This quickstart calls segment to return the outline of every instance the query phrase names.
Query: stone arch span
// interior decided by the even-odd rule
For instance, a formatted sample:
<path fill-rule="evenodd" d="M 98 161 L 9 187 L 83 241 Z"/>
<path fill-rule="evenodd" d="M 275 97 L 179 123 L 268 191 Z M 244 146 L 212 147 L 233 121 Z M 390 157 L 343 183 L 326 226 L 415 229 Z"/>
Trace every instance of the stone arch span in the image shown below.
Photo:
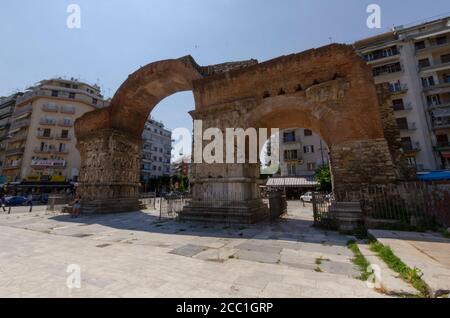
<path fill-rule="evenodd" d="M 201 67 L 190 57 L 153 63 L 132 74 L 114 96 L 110 107 L 86 114 L 76 122 L 76 132 L 82 160 L 79 191 L 83 198 L 83 212 L 115 212 L 139 209 L 138 200 L 140 137 L 147 114 L 160 100 L 178 91 L 192 90 L 195 98 L 195 111 L 191 112 L 192 117 L 203 121 L 203 130 L 213 127 L 225 132 L 227 128 L 271 127 L 280 128 L 305 127 L 318 132 L 330 148 L 335 187 L 343 191 L 356 189 L 372 183 L 385 184 L 396 181 L 396 167 L 391 155 L 395 146 L 388 142 L 385 122 L 391 114 L 380 110 L 380 102 L 370 69 L 349 45 L 332 44 L 321 48 L 281 57 L 260 64 L 254 60 Z M 254 222 L 267 216 L 267 208 L 263 204 L 258 189 L 259 165 L 250 163 L 238 164 L 216 164 L 193 163 L 194 190 L 192 203 L 181 213 L 183 218 L 189 220 L 231 220 L 243 223 Z M 395 134 L 391 133 L 389 139 L 395 139 Z M 200 142 L 202 148 L 206 142 Z"/>

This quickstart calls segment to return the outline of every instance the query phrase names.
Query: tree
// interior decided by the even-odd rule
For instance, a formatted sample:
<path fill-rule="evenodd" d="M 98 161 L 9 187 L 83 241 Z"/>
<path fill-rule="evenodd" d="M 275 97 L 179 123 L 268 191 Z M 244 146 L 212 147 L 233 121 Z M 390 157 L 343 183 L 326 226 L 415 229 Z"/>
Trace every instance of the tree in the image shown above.
<path fill-rule="evenodd" d="M 332 190 L 331 173 L 329 165 L 325 165 L 316 170 L 316 180 L 319 184 L 318 189 L 318 191 L 331 192 Z"/>

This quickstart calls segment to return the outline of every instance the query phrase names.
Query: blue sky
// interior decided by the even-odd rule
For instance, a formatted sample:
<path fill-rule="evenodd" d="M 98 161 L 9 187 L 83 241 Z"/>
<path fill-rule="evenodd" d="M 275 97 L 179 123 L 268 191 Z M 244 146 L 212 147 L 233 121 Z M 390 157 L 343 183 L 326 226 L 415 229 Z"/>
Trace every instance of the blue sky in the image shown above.
<path fill-rule="evenodd" d="M 99 83 L 107 97 L 111 96 L 130 73 L 149 62 L 191 54 L 202 65 L 254 58 L 261 61 L 330 43 L 330 38 L 335 42 L 351 43 L 356 40 L 386 31 L 393 25 L 406 24 L 450 12 L 450 0 L 414 0 L 197 0 L 16 0 L 0 2 L 0 95 L 6 95 L 18 89 L 23 89 L 42 79 L 57 76 L 76 77 L 91 83 Z M 165 122 L 169 128 L 191 127 L 191 120 L 187 112 L 194 108 L 192 93 L 181 93 L 165 99 L 155 110 L 153 114 L 156 118 Z M 368 29 L 366 25 L 366 9 L 369 3 L 378 3 L 382 9 L 382 29 Z M 67 5 L 75 3 L 81 6 L 81 29 L 70 29 L 66 27 Z"/>

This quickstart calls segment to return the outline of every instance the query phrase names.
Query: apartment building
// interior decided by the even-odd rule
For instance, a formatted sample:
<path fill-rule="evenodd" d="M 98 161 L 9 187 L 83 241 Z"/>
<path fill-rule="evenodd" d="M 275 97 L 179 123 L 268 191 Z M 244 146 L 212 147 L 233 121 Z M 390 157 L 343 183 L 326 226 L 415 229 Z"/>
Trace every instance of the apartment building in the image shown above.
<path fill-rule="evenodd" d="M 9 181 L 39 183 L 77 181 L 80 165 L 80 156 L 76 146 L 76 141 L 74 133 L 74 121 L 85 113 L 108 105 L 102 96 L 99 87 L 86 84 L 74 79 L 67 80 L 58 78 L 56 79 L 44 80 L 29 89 L 21 96 L 17 98 L 6 143 L 5 159 L 2 169 L 2 175 L 6 176 Z"/>
<path fill-rule="evenodd" d="M 24 94 L 22 93 L 15 93 L 10 96 L 6 97 L 1 97 L 0 100 L 0 169 L 3 167 L 5 160 L 6 149 L 9 131 L 11 125 L 12 115 L 14 111 L 17 98 Z M 4 183 L 8 180 L 3 176 L 0 176 L 0 183 Z"/>
<path fill-rule="evenodd" d="M 390 32 L 359 41 L 354 44 L 356 50 L 362 55 L 373 70 L 374 79 L 376 84 L 388 83 L 391 91 L 391 99 L 392 105 L 401 135 L 403 150 L 408 159 L 409 163 L 420 171 L 450 169 L 450 17 L 407 27 L 402 26 L 396 27 Z"/>
<path fill-rule="evenodd" d="M 316 170 L 321 166 L 329 164 L 328 148 L 326 144 L 322 141 L 320 137 L 308 129 L 299 128 L 297 129 L 289 129 L 281 131 L 279 144 L 280 150 L 280 169 L 279 174 L 284 177 L 309 176 L 314 176 Z"/>
<path fill-rule="evenodd" d="M 145 125 L 142 137 L 143 139 L 143 143 L 141 153 L 141 182 L 148 183 L 153 179 L 161 177 L 169 177 L 171 174 L 171 162 L 172 140 L 172 132 L 164 128 L 164 124 L 149 117 Z"/>

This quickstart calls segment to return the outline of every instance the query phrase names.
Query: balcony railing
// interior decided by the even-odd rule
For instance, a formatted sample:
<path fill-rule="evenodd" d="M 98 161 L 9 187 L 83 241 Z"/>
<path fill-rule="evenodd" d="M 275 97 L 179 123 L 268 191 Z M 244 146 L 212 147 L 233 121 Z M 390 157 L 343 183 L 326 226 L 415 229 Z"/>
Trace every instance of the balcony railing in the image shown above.
<path fill-rule="evenodd" d="M 393 94 L 402 93 L 407 91 L 408 89 L 408 88 L 407 84 L 398 84 L 396 85 L 391 85 L 389 88 L 389 89 L 392 95 Z"/>
<path fill-rule="evenodd" d="M 30 125 L 30 120 L 28 119 L 21 119 L 23 120 L 14 121 L 12 124 L 10 129 L 12 130 L 17 129 L 24 127 L 26 127 Z"/>
<path fill-rule="evenodd" d="M 69 127 L 73 126 L 73 122 L 71 119 L 70 121 L 64 120 L 60 120 L 58 123 L 59 126 L 65 127 Z"/>
<path fill-rule="evenodd" d="M 447 46 L 448 45 L 450 45 L 450 40 L 446 40 L 439 43 L 435 42 L 423 47 L 420 47 L 416 48 L 416 52 L 420 52 L 422 51 L 435 49 Z"/>
<path fill-rule="evenodd" d="M 446 150 L 450 149 L 450 141 L 446 142 L 439 142 L 436 144 L 436 148 L 438 151 L 442 150 Z"/>
<path fill-rule="evenodd" d="M 55 126 L 57 122 L 57 121 L 53 119 L 43 118 L 42 118 L 39 123 L 42 125 L 53 126 Z"/>
<path fill-rule="evenodd" d="M 70 141 L 72 138 L 70 135 L 64 136 L 59 135 L 54 137 L 58 140 L 61 140 Z"/>
<path fill-rule="evenodd" d="M 450 68 L 450 62 L 444 62 L 439 61 L 431 63 L 430 64 L 430 65 L 422 67 L 419 66 L 419 70 L 422 71 L 432 70 L 442 68 L 447 69 L 445 68 Z"/>
<path fill-rule="evenodd" d="M 38 138 L 43 139 L 53 139 L 53 135 L 51 134 L 40 132 L 39 131 L 36 135 Z"/>
<path fill-rule="evenodd" d="M 52 97 L 68 99 L 75 100 L 79 100 L 95 107 L 104 107 L 108 105 L 108 101 L 103 101 L 101 96 L 92 95 L 87 92 L 83 90 L 72 90 L 70 92 L 64 91 L 65 88 L 61 88 L 61 90 L 58 90 L 58 96 L 53 96 L 52 91 L 54 89 L 39 89 L 31 91 L 26 92 L 25 94 L 18 98 L 16 104 L 18 105 L 23 103 L 32 98 L 37 97 Z M 71 98 L 71 93 L 75 93 L 75 98 Z M 96 104 L 94 103 L 94 99 L 98 100 Z"/>
<path fill-rule="evenodd" d="M 3 166 L 3 170 L 10 169 L 19 169 L 21 166 L 21 160 L 17 161 L 15 161 L 11 163 L 7 163 Z"/>
<path fill-rule="evenodd" d="M 31 104 L 24 107 L 19 108 L 15 110 L 12 116 L 15 117 L 17 117 L 32 111 L 32 106 Z"/>
<path fill-rule="evenodd" d="M 414 122 L 411 123 L 398 125 L 398 128 L 401 130 L 416 130 L 417 128 L 416 123 Z"/>
<path fill-rule="evenodd" d="M 412 103 L 410 102 L 408 102 L 406 103 L 394 105 L 393 106 L 394 111 L 408 111 L 413 109 Z"/>
<path fill-rule="evenodd" d="M 68 154 L 69 152 L 69 150 L 67 149 L 57 149 L 53 150 L 53 153 L 58 154 Z"/>
<path fill-rule="evenodd" d="M 412 143 L 407 142 L 409 143 L 404 143 L 402 144 L 402 148 L 404 152 L 417 152 L 421 150 L 420 142 Z"/>
<path fill-rule="evenodd" d="M 40 147 L 36 147 L 34 150 L 34 152 L 39 153 L 44 153 L 48 154 L 53 152 L 55 149 L 48 147 L 43 147 L 45 148 Z"/>
<path fill-rule="evenodd" d="M 75 114 L 76 112 L 76 111 L 75 107 L 71 106 L 63 106 L 60 108 L 60 112 L 62 113 L 71 114 Z"/>
<path fill-rule="evenodd" d="M 42 110 L 48 112 L 57 112 L 59 111 L 59 107 L 58 105 L 50 104 L 45 104 L 42 106 Z"/>
<path fill-rule="evenodd" d="M 5 152 L 6 155 L 9 155 L 20 154 L 24 153 L 25 149 L 25 147 L 16 147 L 14 148 L 8 148 Z"/>

